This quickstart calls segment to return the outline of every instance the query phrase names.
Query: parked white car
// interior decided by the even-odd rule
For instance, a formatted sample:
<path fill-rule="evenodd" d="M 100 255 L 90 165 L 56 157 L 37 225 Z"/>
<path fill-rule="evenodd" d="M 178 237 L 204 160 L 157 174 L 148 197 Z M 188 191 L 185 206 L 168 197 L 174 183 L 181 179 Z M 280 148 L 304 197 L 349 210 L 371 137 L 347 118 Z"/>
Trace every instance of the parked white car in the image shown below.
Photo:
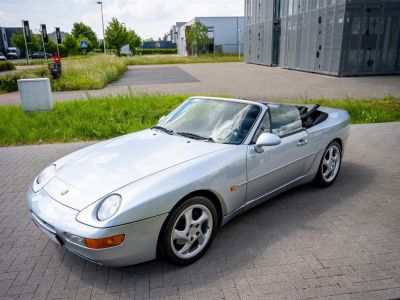
<path fill-rule="evenodd" d="M 0 52 L 0 60 L 4 61 L 8 59 Z"/>

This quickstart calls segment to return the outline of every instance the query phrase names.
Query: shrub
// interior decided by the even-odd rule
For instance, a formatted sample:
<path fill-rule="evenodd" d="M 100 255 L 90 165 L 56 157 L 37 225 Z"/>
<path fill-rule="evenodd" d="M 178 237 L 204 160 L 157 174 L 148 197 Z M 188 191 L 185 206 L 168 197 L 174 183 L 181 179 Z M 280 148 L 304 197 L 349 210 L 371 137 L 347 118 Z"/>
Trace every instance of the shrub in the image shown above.
<path fill-rule="evenodd" d="M 18 90 L 17 81 L 17 80 L 21 78 L 21 74 L 20 72 L 16 72 L 14 73 L 0 75 L 0 89 L 5 91 L 10 92 Z"/>
<path fill-rule="evenodd" d="M 10 92 L 17 91 L 18 89 L 17 80 L 20 79 L 33 78 L 48 77 L 49 75 L 47 69 L 43 68 L 38 68 L 40 69 L 22 71 L 6 74 L 0 75 L 0 90 L 7 91 L 5 92 Z"/>
<path fill-rule="evenodd" d="M 0 72 L 4 71 L 15 70 L 15 67 L 13 63 L 8 61 L 0 61 Z"/>
<path fill-rule="evenodd" d="M 52 80 L 52 87 L 53 91 L 81 90 L 98 89 L 105 87 L 109 83 L 119 78 L 127 69 L 127 63 L 125 59 L 110 55 L 105 56 L 103 55 L 98 55 L 85 59 L 65 60 L 62 66 L 62 74 L 60 78 L 56 80 Z"/>
<path fill-rule="evenodd" d="M 138 50 L 138 53 L 140 53 L 143 55 L 148 55 L 165 54 L 177 54 L 177 49 L 175 48 L 152 48 L 150 49 L 144 48 Z"/>

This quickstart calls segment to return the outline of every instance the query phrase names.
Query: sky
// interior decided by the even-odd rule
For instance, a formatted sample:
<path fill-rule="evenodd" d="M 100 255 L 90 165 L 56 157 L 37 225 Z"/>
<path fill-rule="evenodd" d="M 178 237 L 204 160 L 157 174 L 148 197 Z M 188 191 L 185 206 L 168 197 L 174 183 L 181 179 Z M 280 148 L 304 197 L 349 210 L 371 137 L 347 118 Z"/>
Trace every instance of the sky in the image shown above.
<path fill-rule="evenodd" d="M 103 0 L 103 8 L 105 27 L 113 16 L 122 22 L 127 26 L 135 30 L 143 39 L 163 37 L 176 22 L 187 21 L 199 16 L 244 16 L 244 0 Z M 41 23 L 47 24 L 47 32 L 52 32 L 54 27 L 59 27 L 63 31 L 70 32 L 73 22 L 83 22 L 92 27 L 100 39 L 102 38 L 101 12 L 96 0 L 0 0 L 0 27 L 21 27 L 21 19 L 29 20 L 30 28 L 36 32 Z"/>

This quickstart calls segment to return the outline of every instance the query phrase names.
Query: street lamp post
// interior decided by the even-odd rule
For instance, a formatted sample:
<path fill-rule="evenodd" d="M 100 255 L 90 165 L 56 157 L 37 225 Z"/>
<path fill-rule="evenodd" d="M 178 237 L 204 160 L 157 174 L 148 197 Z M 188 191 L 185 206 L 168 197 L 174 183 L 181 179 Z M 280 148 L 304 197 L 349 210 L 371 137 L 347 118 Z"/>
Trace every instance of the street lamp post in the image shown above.
<path fill-rule="evenodd" d="M 101 8 L 102 23 L 103 39 L 104 52 L 106 55 L 106 44 L 105 39 L 104 24 L 103 10 L 102 5 L 102 1 L 98 1 L 97 4 L 100 4 Z"/>

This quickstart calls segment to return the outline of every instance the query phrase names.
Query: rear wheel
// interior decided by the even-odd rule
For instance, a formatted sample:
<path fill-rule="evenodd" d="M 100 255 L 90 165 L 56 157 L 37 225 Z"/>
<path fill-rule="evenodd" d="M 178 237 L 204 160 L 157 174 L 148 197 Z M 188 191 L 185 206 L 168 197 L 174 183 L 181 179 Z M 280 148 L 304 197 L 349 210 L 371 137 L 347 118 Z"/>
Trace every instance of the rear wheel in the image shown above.
<path fill-rule="evenodd" d="M 196 196 L 187 200 L 181 204 L 173 211 L 168 219 L 161 236 L 160 241 L 160 253 L 171 262 L 178 265 L 187 265 L 192 263 L 202 257 L 210 246 L 215 236 L 218 226 L 218 222 L 217 211 L 212 201 L 205 197 L 201 196 Z"/>
<path fill-rule="evenodd" d="M 331 185 L 336 179 L 340 169 L 341 163 L 341 147 L 337 141 L 333 141 L 333 142 L 329 144 L 325 151 L 321 160 L 320 166 L 316 177 L 316 181 L 319 185 L 323 187 L 327 187 Z"/>

